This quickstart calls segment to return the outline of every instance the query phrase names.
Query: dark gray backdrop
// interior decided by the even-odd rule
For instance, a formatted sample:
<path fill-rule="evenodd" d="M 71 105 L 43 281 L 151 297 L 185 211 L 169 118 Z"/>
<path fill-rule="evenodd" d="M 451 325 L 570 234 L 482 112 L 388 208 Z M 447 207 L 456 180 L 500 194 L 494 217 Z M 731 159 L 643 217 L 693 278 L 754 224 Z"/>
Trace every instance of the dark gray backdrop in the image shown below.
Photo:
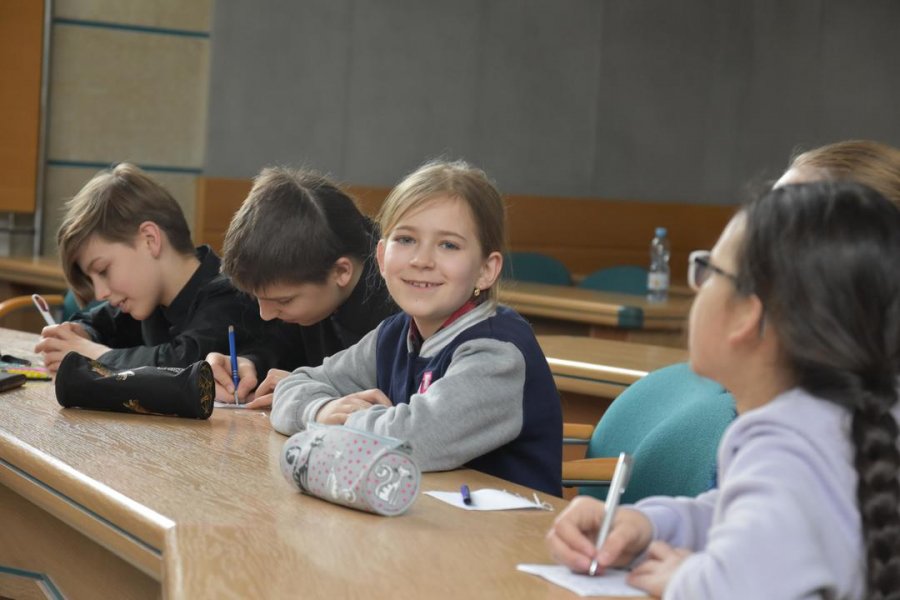
<path fill-rule="evenodd" d="M 216 0 L 214 8 L 206 175 L 248 177 L 267 164 L 310 165 L 349 183 L 390 186 L 425 159 L 439 155 L 467 158 L 486 169 L 504 192 L 711 203 L 735 202 L 748 181 L 778 174 L 795 146 L 809 147 L 848 137 L 869 137 L 900 146 L 900 3 L 892 0 L 357 0 Z"/>

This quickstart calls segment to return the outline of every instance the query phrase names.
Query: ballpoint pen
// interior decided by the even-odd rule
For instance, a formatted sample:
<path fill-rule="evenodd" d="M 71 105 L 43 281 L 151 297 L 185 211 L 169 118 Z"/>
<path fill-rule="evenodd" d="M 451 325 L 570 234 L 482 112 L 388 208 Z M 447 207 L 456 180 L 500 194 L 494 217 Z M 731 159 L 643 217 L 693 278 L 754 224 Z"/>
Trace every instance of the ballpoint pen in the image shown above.
<path fill-rule="evenodd" d="M 232 374 L 234 389 L 234 399 L 236 405 L 240 406 L 240 402 L 238 394 L 238 387 L 239 383 L 238 366 L 234 330 L 233 325 L 228 325 L 228 336 Z"/>
<path fill-rule="evenodd" d="M 631 474 L 633 458 L 628 454 L 623 452 L 619 455 L 617 463 L 605 502 L 605 513 L 596 542 L 598 552 L 602 547 L 609 533 L 620 498 L 626 487 Z M 590 576 L 595 576 L 598 568 L 597 558 L 593 558 L 589 571 Z"/>
<path fill-rule="evenodd" d="M 35 306 L 42 316 L 48 326 L 57 325 L 50 312 L 49 306 L 45 299 L 40 294 L 32 294 L 32 300 Z"/>

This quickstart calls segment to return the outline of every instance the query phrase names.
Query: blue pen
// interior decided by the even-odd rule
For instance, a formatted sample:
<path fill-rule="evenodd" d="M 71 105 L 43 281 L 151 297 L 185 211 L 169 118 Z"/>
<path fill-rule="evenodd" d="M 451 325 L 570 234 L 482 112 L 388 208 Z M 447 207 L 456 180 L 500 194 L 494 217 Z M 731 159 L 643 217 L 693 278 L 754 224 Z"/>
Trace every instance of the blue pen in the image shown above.
<path fill-rule="evenodd" d="M 234 331 L 234 327 L 230 324 L 228 327 L 228 335 L 230 355 L 234 388 L 234 399 L 236 405 L 240 405 L 238 394 L 239 377 L 238 372 L 238 366 Z"/>
<path fill-rule="evenodd" d="M 473 502 L 469 488 L 466 484 L 463 484 L 460 489 L 461 496 L 464 504 L 467 505 L 472 505 Z"/>

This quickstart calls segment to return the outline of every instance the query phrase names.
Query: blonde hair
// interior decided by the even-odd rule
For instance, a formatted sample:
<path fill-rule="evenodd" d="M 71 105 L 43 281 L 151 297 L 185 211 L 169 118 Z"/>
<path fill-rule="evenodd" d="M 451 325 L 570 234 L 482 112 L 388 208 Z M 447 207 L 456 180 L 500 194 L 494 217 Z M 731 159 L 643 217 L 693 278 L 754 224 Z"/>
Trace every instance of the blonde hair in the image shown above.
<path fill-rule="evenodd" d="M 163 231 L 174 250 L 181 254 L 193 254 L 194 250 L 189 228 L 181 208 L 168 191 L 131 163 L 120 163 L 113 168 L 99 172 L 66 204 L 66 213 L 57 235 L 60 257 L 66 280 L 81 304 L 92 300 L 94 295 L 92 283 L 76 262 L 86 242 L 95 235 L 105 241 L 132 244 L 141 224 L 147 221 L 153 222 Z"/>
<path fill-rule="evenodd" d="M 469 209 L 474 221 L 483 258 L 487 258 L 492 252 L 506 253 L 506 207 L 499 192 L 483 171 L 463 161 L 432 161 L 423 165 L 399 183 L 391 192 L 382 205 L 377 217 L 383 237 L 387 238 L 402 218 L 412 210 L 422 206 L 441 196 L 462 200 Z M 487 291 L 488 301 L 497 302 L 499 280 Z"/>
<path fill-rule="evenodd" d="M 900 206 L 900 150 L 885 144 L 869 140 L 848 140 L 827 145 L 804 152 L 794 157 L 791 162 L 790 168 L 819 170 L 826 178 L 841 181 L 855 181 L 876 190 L 894 203 Z"/>

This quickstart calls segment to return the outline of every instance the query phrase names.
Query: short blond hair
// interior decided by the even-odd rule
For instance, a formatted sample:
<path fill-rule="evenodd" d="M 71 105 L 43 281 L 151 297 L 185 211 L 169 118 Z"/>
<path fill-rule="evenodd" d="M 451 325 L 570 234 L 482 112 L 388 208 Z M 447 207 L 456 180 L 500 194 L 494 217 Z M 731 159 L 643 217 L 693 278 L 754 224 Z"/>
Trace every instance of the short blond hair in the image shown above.
<path fill-rule="evenodd" d="M 854 181 L 874 189 L 900 207 L 900 149 L 871 140 L 847 140 L 823 146 L 798 154 L 792 160 L 789 167 L 809 169 L 821 172 L 825 178 L 840 181 Z"/>
<path fill-rule="evenodd" d="M 99 172 L 66 204 L 66 213 L 57 235 L 60 257 L 67 282 L 82 305 L 94 298 L 93 284 L 78 265 L 78 258 L 84 246 L 91 237 L 96 235 L 105 241 L 132 244 L 141 224 L 147 221 L 153 222 L 163 231 L 174 250 L 181 254 L 193 254 L 194 250 L 189 228 L 181 208 L 169 192 L 134 164 L 121 163 L 112 168 Z"/>
<path fill-rule="evenodd" d="M 483 257 L 487 258 L 492 252 L 506 253 L 506 208 L 500 193 L 484 172 L 464 161 L 433 161 L 426 163 L 402 180 L 391 192 L 382 205 L 377 217 L 383 237 L 387 238 L 401 219 L 413 209 L 420 207 L 441 196 L 459 199 L 467 205 L 474 221 Z M 499 279 L 487 292 L 489 301 L 497 302 Z"/>

